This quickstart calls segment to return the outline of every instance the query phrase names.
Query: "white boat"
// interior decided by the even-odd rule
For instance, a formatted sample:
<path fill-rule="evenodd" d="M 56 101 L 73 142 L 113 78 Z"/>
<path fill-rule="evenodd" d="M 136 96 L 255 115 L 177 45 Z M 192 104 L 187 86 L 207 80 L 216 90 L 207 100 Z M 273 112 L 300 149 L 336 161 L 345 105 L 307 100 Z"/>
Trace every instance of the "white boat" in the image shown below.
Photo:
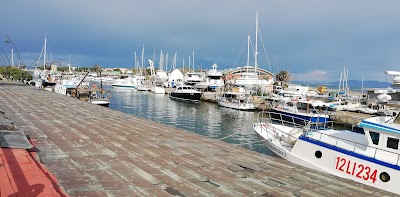
<path fill-rule="evenodd" d="M 185 84 L 190 85 L 194 85 L 198 83 L 203 81 L 203 77 L 198 73 L 192 72 L 188 72 L 185 76 L 184 78 Z"/>
<path fill-rule="evenodd" d="M 93 104 L 94 104 L 102 106 L 109 107 L 109 106 L 110 103 L 108 99 L 91 99 L 89 102 Z"/>
<path fill-rule="evenodd" d="M 140 91 L 148 91 L 151 89 L 146 85 L 142 84 L 138 86 L 137 85 L 137 90 Z"/>
<path fill-rule="evenodd" d="M 254 129 L 262 139 L 267 148 L 268 148 L 277 155 L 293 163 L 313 169 L 329 173 L 397 194 L 400 195 L 400 187 L 397 186 L 400 181 L 400 153 L 399 149 L 400 133 L 400 119 L 399 115 L 392 117 L 381 116 L 364 119 L 358 124 L 364 130 L 364 134 L 345 130 L 336 130 L 326 127 L 332 123 L 317 124 L 310 121 L 305 124 L 296 124 L 296 117 L 292 117 L 294 121 L 287 121 L 280 116 L 275 116 L 270 113 L 263 112 L 259 114 L 257 122 L 252 125 Z"/>
<path fill-rule="evenodd" d="M 150 88 L 150 91 L 155 94 L 165 94 L 165 88 L 160 86 L 154 86 Z"/>
<path fill-rule="evenodd" d="M 328 107 L 321 101 L 317 100 L 295 99 L 292 99 L 290 100 L 280 100 L 276 102 L 272 102 L 271 109 L 272 111 L 290 116 L 293 116 L 298 118 L 302 120 L 305 120 L 315 122 L 321 122 L 330 121 L 329 116 L 326 112 L 326 111 Z"/>
<path fill-rule="evenodd" d="M 112 84 L 113 87 L 126 88 L 135 88 L 139 85 L 136 78 L 134 77 L 127 77 L 129 78 L 120 79 L 116 79 Z"/>
<path fill-rule="evenodd" d="M 186 85 L 178 85 L 175 90 L 170 93 L 170 98 L 187 101 L 199 102 L 202 95 L 202 92 L 201 92 L 197 90 L 192 86 Z"/>
<path fill-rule="evenodd" d="M 252 99 L 252 96 L 241 90 L 244 90 L 240 87 L 238 91 L 232 91 L 223 93 L 222 95 L 217 97 L 217 102 L 220 106 L 234 109 L 243 110 L 255 110 L 256 108 Z"/>
<path fill-rule="evenodd" d="M 209 88 L 212 90 L 214 90 L 216 89 L 224 86 L 224 80 L 222 79 L 223 75 L 221 72 L 217 71 L 217 64 L 213 64 L 212 67 L 212 69 L 207 72 L 206 75 L 206 80 L 201 82 L 196 83 L 194 86 L 196 89 L 200 89 L 203 90 Z"/>

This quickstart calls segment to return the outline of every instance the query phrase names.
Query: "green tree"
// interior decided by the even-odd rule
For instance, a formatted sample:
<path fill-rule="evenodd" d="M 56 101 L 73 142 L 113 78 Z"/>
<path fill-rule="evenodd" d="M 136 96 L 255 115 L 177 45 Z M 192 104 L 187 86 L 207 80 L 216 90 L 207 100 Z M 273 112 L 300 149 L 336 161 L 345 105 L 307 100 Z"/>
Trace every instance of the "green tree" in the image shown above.
<path fill-rule="evenodd" d="M 0 67 L 0 73 L 3 77 L 4 78 L 12 78 L 16 80 L 24 79 L 26 78 L 30 79 L 33 77 L 27 73 L 29 72 L 27 72 L 17 68 L 15 68 L 11 66 L 6 66 L 8 67 Z"/>
<path fill-rule="evenodd" d="M 279 81 L 287 83 L 291 80 L 291 76 L 289 72 L 290 71 L 284 70 L 279 71 L 276 75 L 277 82 L 278 81 Z"/>

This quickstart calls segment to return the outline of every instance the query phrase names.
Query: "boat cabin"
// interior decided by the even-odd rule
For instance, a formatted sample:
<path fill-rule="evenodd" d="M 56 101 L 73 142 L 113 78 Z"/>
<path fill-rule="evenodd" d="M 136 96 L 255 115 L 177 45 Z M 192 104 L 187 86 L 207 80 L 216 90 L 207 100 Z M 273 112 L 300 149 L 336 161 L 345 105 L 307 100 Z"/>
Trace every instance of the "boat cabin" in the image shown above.
<path fill-rule="evenodd" d="M 382 116 L 369 118 L 362 121 L 359 125 L 364 128 L 365 134 L 368 140 L 369 146 L 373 147 L 377 149 L 375 154 L 384 156 L 389 157 L 390 153 L 395 153 L 400 154 L 400 145 L 399 147 L 400 139 L 400 113 L 395 116 Z M 398 160 L 398 154 L 395 159 Z"/>
<path fill-rule="evenodd" d="M 193 86 L 185 85 L 179 85 L 176 87 L 176 91 L 181 91 L 192 90 L 196 90 Z"/>

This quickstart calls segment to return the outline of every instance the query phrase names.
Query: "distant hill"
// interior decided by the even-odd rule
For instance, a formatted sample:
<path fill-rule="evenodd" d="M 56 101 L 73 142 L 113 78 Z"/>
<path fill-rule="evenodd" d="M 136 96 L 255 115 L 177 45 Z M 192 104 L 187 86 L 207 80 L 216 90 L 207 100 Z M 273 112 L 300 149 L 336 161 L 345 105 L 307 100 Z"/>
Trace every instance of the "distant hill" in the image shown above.
<path fill-rule="evenodd" d="M 392 83 L 370 80 L 368 81 L 364 81 L 364 88 L 384 88 L 391 87 Z M 339 83 L 339 81 L 324 83 L 318 83 L 312 82 L 314 83 L 306 82 L 295 81 L 292 83 L 297 84 L 315 86 L 323 85 L 325 86 L 338 87 Z M 356 80 L 348 80 L 348 82 L 347 83 L 350 88 L 361 88 L 362 86 L 362 81 Z"/>

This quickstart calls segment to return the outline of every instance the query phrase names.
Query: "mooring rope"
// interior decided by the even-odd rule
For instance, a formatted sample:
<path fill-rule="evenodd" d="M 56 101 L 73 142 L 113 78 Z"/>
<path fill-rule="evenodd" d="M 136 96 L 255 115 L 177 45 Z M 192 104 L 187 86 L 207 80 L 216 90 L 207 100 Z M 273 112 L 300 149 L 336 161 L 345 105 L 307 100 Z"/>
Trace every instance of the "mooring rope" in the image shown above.
<path fill-rule="evenodd" d="M 218 140 L 222 140 L 230 137 L 237 134 L 238 133 L 242 132 L 243 131 L 238 131 L 236 132 L 235 132 L 227 136 L 217 139 Z"/>

